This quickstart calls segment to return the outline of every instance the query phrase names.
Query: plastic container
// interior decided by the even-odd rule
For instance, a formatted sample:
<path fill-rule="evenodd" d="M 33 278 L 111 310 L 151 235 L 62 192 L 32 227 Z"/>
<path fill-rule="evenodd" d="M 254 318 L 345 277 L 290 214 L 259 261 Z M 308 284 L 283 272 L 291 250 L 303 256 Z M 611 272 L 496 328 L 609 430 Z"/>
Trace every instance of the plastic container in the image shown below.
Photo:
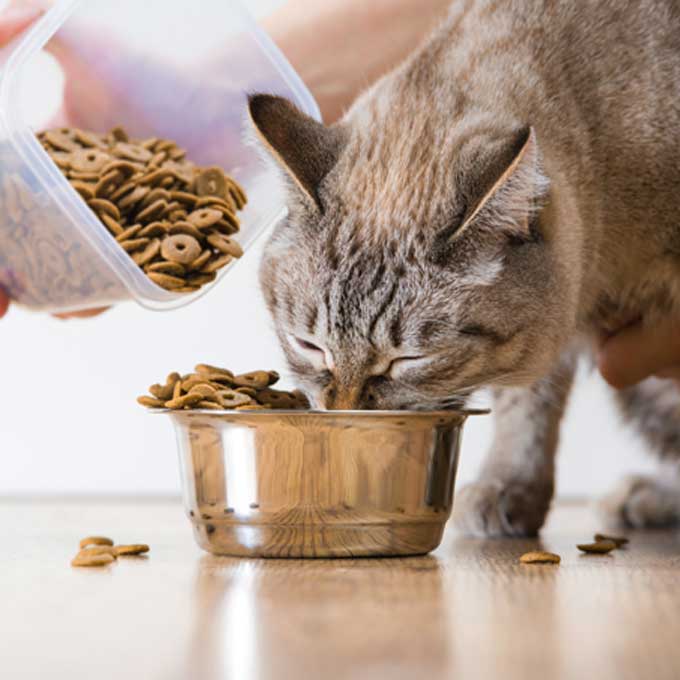
<path fill-rule="evenodd" d="M 188 150 L 188 158 L 201 165 L 220 165 L 244 186 L 250 202 L 241 215 L 242 229 L 237 238 L 246 251 L 255 239 L 286 213 L 276 172 L 263 161 L 247 130 L 246 93 L 267 92 L 287 96 L 309 115 L 320 118 L 317 106 L 295 71 L 237 0 L 62 0 L 10 49 L 0 56 L 4 63 L 0 77 L 0 283 L 17 303 L 36 310 L 61 311 L 100 307 L 132 298 L 149 309 L 172 309 L 191 302 L 212 286 L 192 295 L 173 294 L 153 284 L 122 249 L 57 168 L 36 140 L 25 101 L 35 63 L 44 47 L 69 65 L 65 70 L 65 99 L 70 125 L 103 132 L 120 123 L 134 137 L 167 137 Z M 217 281 L 227 274 L 232 265 L 224 269 Z"/>

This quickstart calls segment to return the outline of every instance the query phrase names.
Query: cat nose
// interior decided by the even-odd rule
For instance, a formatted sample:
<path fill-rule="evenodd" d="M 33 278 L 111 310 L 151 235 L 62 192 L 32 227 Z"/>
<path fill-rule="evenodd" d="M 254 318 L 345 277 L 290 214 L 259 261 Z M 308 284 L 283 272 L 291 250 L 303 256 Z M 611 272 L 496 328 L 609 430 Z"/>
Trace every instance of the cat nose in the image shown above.
<path fill-rule="evenodd" d="M 326 391 L 324 395 L 325 408 L 329 410 L 353 410 L 358 409 L 361 395 L 361 386 L 357 387 L 351 386 L 331 386 Z"/>

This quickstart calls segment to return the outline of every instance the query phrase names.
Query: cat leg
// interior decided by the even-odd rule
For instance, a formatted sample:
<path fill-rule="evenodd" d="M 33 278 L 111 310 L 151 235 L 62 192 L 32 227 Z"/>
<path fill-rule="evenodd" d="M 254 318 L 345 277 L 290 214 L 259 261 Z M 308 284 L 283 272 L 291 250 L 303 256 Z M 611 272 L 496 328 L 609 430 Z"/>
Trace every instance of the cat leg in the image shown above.
<path fill-rule="evenodd" d="M 642 434 L 652 453 L 659 458 L 661 464 L 658 474 L 653 476 L 636 475 L 628 477 L 611 493 L 600 502 L 599 509 L 607 525 L 637 528 L 650 528 L 676 525 L 680 523 L 680 386 L 673 381 L 651 378 L 636 386 L 618 393 L 617 398 L 626 420 L 632 422 Z"/>
<path fill-rule="evenodd" d="M 507 388 L 497 391 L 494 396 L 495 431 L 492 447 L 485 460 L 477 482 L 464 488 L 455 496 L 453 516 L 455 527 L 466 534 L 477 536 L 534 536 L 543 524 L 551 503 L 554 489 L 554 460 L 558 442 L 560 423 L 572 382 L 575 365 L 575 352 L 567 352 L 550 374 L 528 388 Z"/>

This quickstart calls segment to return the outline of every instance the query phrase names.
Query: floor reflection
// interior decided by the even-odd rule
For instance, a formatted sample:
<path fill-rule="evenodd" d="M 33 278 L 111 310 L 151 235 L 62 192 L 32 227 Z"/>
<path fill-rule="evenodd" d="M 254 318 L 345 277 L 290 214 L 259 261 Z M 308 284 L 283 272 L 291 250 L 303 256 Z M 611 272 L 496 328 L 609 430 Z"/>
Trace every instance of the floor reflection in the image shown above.
<path fill-rule="evenodd" d="M 444 554 L 453 558 L 453 568 L 447 572 L 445 584 L 452 656 L 450 677 L 469 678 L 501 678 L 512 680 L 526 677 L 527 667 L 539 668 L 550 662 L 554 663 L 569 653 L 560 636 L 559 565 L 521 565 L 518 560 L 520 555 L 530 550 L 550 550 L 540 539 L 482 539 L 451 537 Z"/>
<path fill-rule="evenodd" d="M 345 677 L 354 678 L 373 677 L 370 670 L 383 672 L 393 658 L 396 678 L 433 674 L 449 665 L 448 631 L 443 590 L 443 567 L 436 558 L 328 560 L 245 560 L 204 556 L 198 564 L 195 586 L 195 618 L 183 676 L 192 680 L 253 680 Z"/>

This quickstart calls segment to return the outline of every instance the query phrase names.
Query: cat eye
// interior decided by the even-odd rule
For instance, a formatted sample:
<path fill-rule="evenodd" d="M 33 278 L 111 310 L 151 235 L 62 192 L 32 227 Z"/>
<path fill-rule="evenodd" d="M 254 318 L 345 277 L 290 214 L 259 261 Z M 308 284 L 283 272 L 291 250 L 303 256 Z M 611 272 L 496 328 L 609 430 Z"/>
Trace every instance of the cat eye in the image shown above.
<path fill-rule="evenodd" d="M 293 338 L 300 348 L 307 351 L 311 351 L 323 353 L 323 350 L 319 347 L 312 343 L 299 337 Z"/>
<path fill-rule="evenodd" d="M 458 330 L 459 334 L 464 335 L 476 337 L 483 337 L 489 334 L 489 333 L 486 329 L 479 325 L 472 324 L 464 327 Z"/>
<path fill-rule="evenodd" d="M 385 374 L 392 378 L 393 378 L 409 368 L 413 368 L 416 362 L 421 362 L 428 358 L 423 355 L 418 355 L 416 356 L 409 356 L 397 357 L 391 361 Z"/>
<path fill-rule="evenodd" d="M 514 334 L 506 335 L 500 333 L 490 328 L 475 324 L 471 324 L 469 325 L 458 329 L 458 334 L 466 336 L 489 340 L 496 344 L 503 344 L 513 337 Z"/>

